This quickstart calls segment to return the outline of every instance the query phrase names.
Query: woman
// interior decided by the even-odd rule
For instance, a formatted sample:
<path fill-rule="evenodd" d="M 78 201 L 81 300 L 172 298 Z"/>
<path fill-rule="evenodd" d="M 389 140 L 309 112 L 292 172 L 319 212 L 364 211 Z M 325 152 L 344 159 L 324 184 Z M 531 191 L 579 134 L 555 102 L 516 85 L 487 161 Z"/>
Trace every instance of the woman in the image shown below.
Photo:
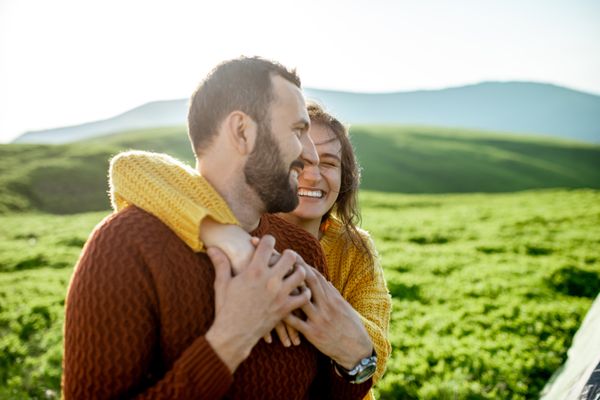
<path fill-rule="evenodd" d="M 387 338 L 391 301 L 373 243 L 368 234 L 356 227 L 359 218 L 357 195 L 360 173 L 346 129 L 339 121 L 315 104 L 309 104 L 308 111 L 311 121 L 310 136 L 315 144 L 319 157 L 319 165 L 306 165 L 298 179 L 299 205 L 293 212 L 281 215 L 286 220 L 300 226 L 320 240 L 327 260 L 328 274 L 332 284 L 359 314 L 373 342 L 378 358 L 377 372 L 374 377 L 374 383 L 382 376 L 391 349 Z M 116 211 L 130 204 L 135 204 L 158 217 L 195 251 L 202 251 L 204 245 L 219 247 L 226 253 L 235 269 L 244 265 L 254 251 L 248 233 L 238 226 L 235 217 L 211 186 L 194 170 L 165 155 L 140 152 L 128 152 L 115 157 L 111 164 L 111 198 Z M 277 330 L 283 345 L 298 344 L 299 337 L 290 329 L 289 336 Z"/>

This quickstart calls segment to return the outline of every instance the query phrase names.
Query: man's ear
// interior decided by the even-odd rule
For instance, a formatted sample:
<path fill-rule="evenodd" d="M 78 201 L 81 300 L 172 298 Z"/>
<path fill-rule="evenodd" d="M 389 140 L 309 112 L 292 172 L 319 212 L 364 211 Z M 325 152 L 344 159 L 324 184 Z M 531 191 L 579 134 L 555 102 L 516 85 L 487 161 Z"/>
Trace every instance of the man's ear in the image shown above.
<path fill-rule="evenodd" d="M 234 148 L 242 155 L 247 155 L 251 153 L 254 147 L 257 133 L 257 123 L 248 115 L 241 111 L 233 111 L 225 118 L 225 126 L 228 139 Z"/>

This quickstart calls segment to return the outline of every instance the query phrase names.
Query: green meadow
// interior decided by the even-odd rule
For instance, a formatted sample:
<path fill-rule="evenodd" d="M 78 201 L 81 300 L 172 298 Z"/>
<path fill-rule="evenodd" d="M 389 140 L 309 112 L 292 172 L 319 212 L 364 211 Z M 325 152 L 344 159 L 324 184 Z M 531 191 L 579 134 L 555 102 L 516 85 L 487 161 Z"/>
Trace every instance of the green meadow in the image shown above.
<path fill-rule="evenodd" d="M 365 227 L 373 234 L 381 256 L 393 302 L 390 336 L 393 352 L 386 374 L 377 387 L 378 397 L 384 399 L 533 399 L 563 360 L 572 338 L 600 286 L 600 192 L 589 190 L 550 190 L 506 194 L 406 195 L 364 192 L 361 197 Z M 108 212 L 95 212 L 64 216 L 30 213 L 0 216 L 0 398 L 9 399 L 59 397 L 64 296 L 73 267 L 89 232 Z"/>
<path fill-rule="evenodd" d="M 572 142 L 435 128 L 355 126 L 351 135 L 364 170 L 361 198 L 364 228 L 373 233 L 393 300 L 390 334 L 393 350 L 386 374 L 375 389 L 380 399 L 534 399 L 555 370 L 563 363 L 572 339 L 600 286 L 600 146 Z M 192 156 L 182 127 L 132 132 L 68 145 L 0 145 L 0 399 L 60 398 L 63 311 L 65 295 L 73 267 L 90 232 L 108 213 L 106 174 L 109 156 L 128 148 L 164 151 L 191 163 Z"/>

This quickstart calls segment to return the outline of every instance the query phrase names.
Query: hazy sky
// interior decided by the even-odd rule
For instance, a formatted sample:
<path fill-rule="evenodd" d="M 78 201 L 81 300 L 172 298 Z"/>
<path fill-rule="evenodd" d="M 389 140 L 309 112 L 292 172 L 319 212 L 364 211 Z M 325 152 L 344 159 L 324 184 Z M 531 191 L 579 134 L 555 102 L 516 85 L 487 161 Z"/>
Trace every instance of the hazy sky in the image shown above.
<path fill-rule="evenodd" d="M 110 117 L 149 101 L 188 97 L 201 78 L 219 61 L 241 55 L 261 55 L 297 68 L 305 86 L 353 91 L 399 91 L 454 86 L 486 80 L 528 80 L 548 82 L 600 94 L 600 0 L 454 0 L 286 1 L 282 0 L 240 1 L 213 0 L 209 1 L 51 0 L 0 0 L 0 142 L 9 141 L 24 131 L 70 125 Z"/>

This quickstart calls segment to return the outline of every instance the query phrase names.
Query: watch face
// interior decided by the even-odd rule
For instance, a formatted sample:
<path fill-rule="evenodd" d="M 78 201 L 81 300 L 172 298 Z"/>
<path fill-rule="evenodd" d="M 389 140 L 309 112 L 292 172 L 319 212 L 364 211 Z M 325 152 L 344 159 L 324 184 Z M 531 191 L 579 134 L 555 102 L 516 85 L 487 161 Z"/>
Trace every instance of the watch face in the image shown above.
<path fill-rule="evenodd" d="M 364 382 L 366 381 L 373 376 L 376 370 L 376 363 L 371 363 L 363 368 L 362 370 L 357 373 L 355 379 L 355 383 L 359 384 Z"/>

